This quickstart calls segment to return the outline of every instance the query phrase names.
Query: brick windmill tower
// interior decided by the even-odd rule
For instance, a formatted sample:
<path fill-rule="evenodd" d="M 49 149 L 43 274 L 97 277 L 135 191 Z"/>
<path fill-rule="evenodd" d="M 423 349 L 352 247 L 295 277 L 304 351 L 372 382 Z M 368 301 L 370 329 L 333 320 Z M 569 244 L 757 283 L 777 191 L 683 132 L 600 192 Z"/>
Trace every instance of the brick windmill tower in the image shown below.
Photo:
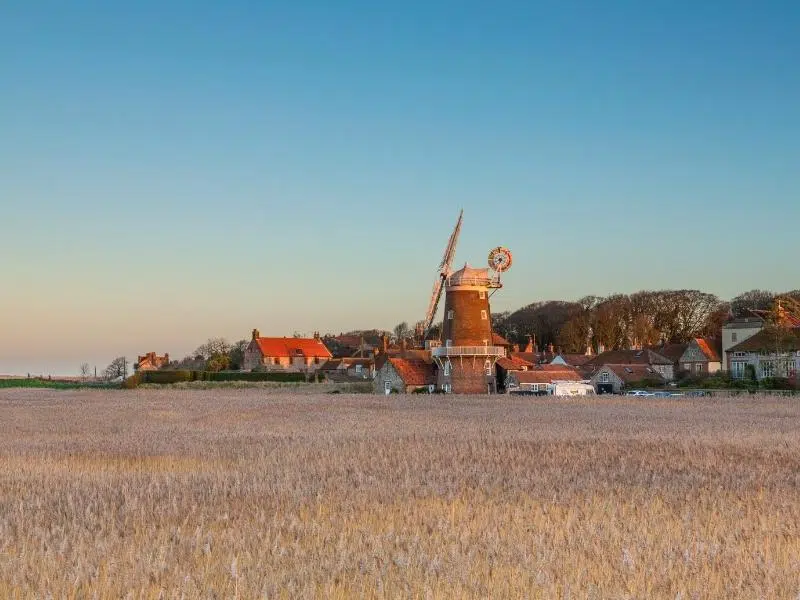
<path fill-rule="evenodd" d="M 463 215 L 462 211 L 447 247 L 440 268 L 439 276 L 434 286 L 428 313 L 424 325 L 425 331 L 429 331 L 443 288 L 445 293 L 445 308 L 440 346 L 431 348 L 431 354 L 438 367 L 437 385 L 446 392 L 463 393 L 492 393 L 496 390 L 495 371 L 495 361 L 506 354 L 504 348 L 492 345 L 492 329 L 489 299 L 496 290 L 502 287 L 500 277 L 512 264 L 512 253 L 504 247 L 494 248 L 489 254 L 489 268 L 473 268 L 467 264 L 457 271 L 452 271 L 451 266 Z"/>

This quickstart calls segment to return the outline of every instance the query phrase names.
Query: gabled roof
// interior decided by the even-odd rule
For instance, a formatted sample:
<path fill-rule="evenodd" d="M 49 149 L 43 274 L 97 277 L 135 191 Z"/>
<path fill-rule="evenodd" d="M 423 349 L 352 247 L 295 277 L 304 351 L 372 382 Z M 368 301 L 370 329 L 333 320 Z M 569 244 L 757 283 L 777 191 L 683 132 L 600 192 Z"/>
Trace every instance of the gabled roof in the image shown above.
<path fill-rule="evenodd" d="M 647 365 L 639 364 L 607 364 L 603 367 L 612 371 L 622 380 L 626 383 L 645 381 L 662 384 L 666 381 L 662 376 Z"/>
<path fill-rule="evenodd" d="M 580 354 L 576 353 L 559 353 L 555 358 L 560 356 L 568 365 L 573 366 L 580 366 L 585 364 L 595 358 L 593 355 Z"/>
<path fill-rule="evenodd" d="M 800 351 L 800 330 L 796 329 L 784 330 L 777 330 L 773 328 L 764 329 L 749 338 L 727 350 L 728 353 L 733 352 L 765 352 L 769 353 L 793 351 Z"/>
<path fill-rule="evenodd" d="M 275 338 L 257 337 L 254 341 L 264 357 L 292 357 L 323 358 L 330 359 L 332 354 L 320 339 L 312 338 Z"/>
<path fill-rule="evenodd" d="M 509 347 L 513 345 L 504 337 L 497 333 L 493 332 L 492 335 L 492 345 L 497 346 L 505 346 Z"/>
<path fill-rule="evenodd" d="M 552 383 L 555 381 L 581 381 L 583 378 L 579 372 L 574 369 L 560 365 L 539 365 L 527 371 L 515 371 L 512 376 L 520 383 Z"/>
<path fill-rule="evenodd" d="M 647 349 L 641 350 L 614 350 L 601 353 L 585 364 L 600 366 L 611 364 L 617 365 L 622 364 L 629 365 L 633 364 L 648 365 L 672 365 L 673 361 L 657 352 Z"/>
<path fill-rule="evenodd" d="M 703 338 L 696 338 L 692 341 L 696 343 L 700 350 L 709 362 L 721 362 L 720 356 L 721 352 L 721 347 L 718 351 L 718 340 Z"/>
<path fill-rule="evenodd" d="M 415 386 L 427 385 L 435 383 L 435 373 L 433 363 L 419 359 L 390 357 L 388 360 L 405 384 Z"/>
<path fill-rule="evenodd" d="M 670 359 L 673 363 L 678 361 L 685 352 L 689 345 L 686 343 L 672 343 L 668 344 L 647 347 L 648 349 L 666 358 Z"/>
<path fill-rule="evenodd" d="M 502 357 L 496 360 L 496 365 L 508 371 L 514 371 L 533 368 L 535 364 L 515 356 L 509 357 Z"/>

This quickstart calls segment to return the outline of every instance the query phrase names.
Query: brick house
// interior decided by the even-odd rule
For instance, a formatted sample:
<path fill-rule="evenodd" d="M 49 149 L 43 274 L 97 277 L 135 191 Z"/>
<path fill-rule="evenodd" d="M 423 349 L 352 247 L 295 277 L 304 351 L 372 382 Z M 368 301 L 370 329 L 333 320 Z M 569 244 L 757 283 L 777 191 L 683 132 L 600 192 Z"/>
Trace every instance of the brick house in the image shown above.
<path fill-rule="evenodd" d="M 722 362 L 720 355 L 721 353 L 721 340 L 705 338 L 694 338 L 687 345 L 685 350 L 679 358 L 678 363 L 678 367 L 681 372 L 689 373 L 695 375 L 708 375 L 713 374 L 721 370 Z"/>
<path fill-rule="evenodd" d="M 603 365 L 632 365 L 645 366 L 656 372 L 666 381 L 672 381 L 675 377 L 674 361 L 651 349 L 644 349 L 640 350 L 615 350 L 602 352 L 586 363 L 584 367 L 590 368 L 592 375 L 598 372 Z"/>
<path fill-rule="evenodd" d="M 507 391 L 512 392 L 517 390 L 538 392 L 538 393 L 559 395 L 559 386 L 570 388 L 566 395 L 585 395 L 590 387 L 582 383 L 584 378 L 577 370 L 568 366 L 560 365 L 544 364 L 546 365 L 535 365 L 525 370 L 510 371 L 507 376 L 506 383 Z"/>
<path fill-rule="evenodd" d="M 333 357 L 330 352 L 316 333 L 313 338 L 261 337 L 258 330 L 254 328 L 251 340 L 244 352 L 243 369 L 249 371 L 256 369 L 275 371 L 300 372 L 314 372 Z"/>
<path fill-rule="evenodd" d="M 382 394 L 394 392 L 409 393 L 421 388 L 435 388 L 436 380 L 436 367 L 432 360 L 419 358 L 390 356 L 382 353 L 377 359 L 375 376 L 373 380 L 373 389 L 375 393 Z"/>
<path fill-rule="evenodd" d="M 605 364 L 592 375 L 590 382 L 598 394 L 619 393 L 629 389 L 631 385 L 643 385 L 647 387 L 660 387 L 666 383 L 666 379 L 657 371 L 647 364 Z"/>
<path fill-rule="evenodd" d="M 162 357 L 153 352 L 149 352 L 144 355 L 137 357 L 137 362 L 133 365 L 134 371 L 151 371 L 160 369 L 169 364 L 169 354 L 165 353 Z"/>
<path fill-rule="evenodd" d="M 790 379 L 797 382 L 797 375 L 800 370 L 800 329 L 789 330 L 769 328 L 759 332 L 727 350 L 725 359 L 728 364 L 731 377 L 735 379 L 743 379 L 747 377 L 748 367 L 751 367 L 756 378 L 761 379 L 777 377 Z"/>

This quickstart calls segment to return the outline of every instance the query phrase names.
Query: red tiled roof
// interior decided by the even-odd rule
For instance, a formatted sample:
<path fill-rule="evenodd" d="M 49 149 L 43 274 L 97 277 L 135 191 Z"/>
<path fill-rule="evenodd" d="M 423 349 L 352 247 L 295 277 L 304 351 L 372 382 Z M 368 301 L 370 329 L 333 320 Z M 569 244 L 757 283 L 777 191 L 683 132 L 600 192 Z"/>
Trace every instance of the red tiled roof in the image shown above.
<path fill-rule="evenodd" d="M 558 355 L 570 366 L 580 366 L 585 364 L 595 357 L 591 355 L 572 353 L 562 353 Z"/>
<path fill-rule="evenodd" d="M 617 365 L 621 364 L 628 365 L 634 364 L 647 365 L 652 364 L 667 365 L 672 364 L 673 361 L 654 350 L 645 349 L 643 350 L 614 350 L 601 353 L 585 364 L 601 366 L 610 364 Z"/>
<path fill-rule="evenodd" d="M 712 340 L 701 338 L 696 338 L 695 341 L 703 354 L 711 362 L 721 362 L 719 354 L 715 347 L 716 345 L 716 340 Z"/>
<path fill-rule="evenodd" d="M 427 385 L 435 383 L 434 378 L 434 368 L 433 364 L 420 359 L 404 358 L 397 358 L 393 357 L 388 359 L 405 384 L 415 386 L 420 385 Z"/>
<path fill-rule="evenodd" d="M 508 371 L 516 371 L 525 368 L 529 369 L 535 366 L 535 364 L 515 356 L 511 356 L 509 357 L 502 357 L 497 360 L 495 364 Z"/>
<path fill-rule="evenodd" d="M 492 332 L 492 345 L 497 346 L 511 346 L 510 342 L 498 333 Z"/>
<path fill-rule="evenodd" d="M 333 356 L 321 340 L 313 338 L 272 338 L 258 337 L 255 340 L 263 356 L 268 357 L 293 357 L 300 356 L 310 358 L 324 358 L 329 359 Z"/>
<path fill-rule="evenodd" d="M 541 367 L 556 367 L 560 365 L 540 365 L 528 371 L 514 372 L 513 377 L 520 383 L 551 383 L 555 381 L 580 381 L 584 378 L 574 369 L 562 366 L 558 369 L 546 368 Z"/>

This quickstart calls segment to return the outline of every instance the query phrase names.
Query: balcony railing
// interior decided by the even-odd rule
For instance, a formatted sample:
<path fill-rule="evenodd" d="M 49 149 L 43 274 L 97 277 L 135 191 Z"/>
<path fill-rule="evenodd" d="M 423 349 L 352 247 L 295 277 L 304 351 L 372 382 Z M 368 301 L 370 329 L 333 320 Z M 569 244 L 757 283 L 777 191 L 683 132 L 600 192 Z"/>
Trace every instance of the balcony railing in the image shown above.
<path fill-rule="evenodd" d="M 505 355 L 505 348 L 498 346 L 442 346 L 431 349 L 432 356 L 437 357 L 472 356 L 497 356 L 501 357 Z"/>

